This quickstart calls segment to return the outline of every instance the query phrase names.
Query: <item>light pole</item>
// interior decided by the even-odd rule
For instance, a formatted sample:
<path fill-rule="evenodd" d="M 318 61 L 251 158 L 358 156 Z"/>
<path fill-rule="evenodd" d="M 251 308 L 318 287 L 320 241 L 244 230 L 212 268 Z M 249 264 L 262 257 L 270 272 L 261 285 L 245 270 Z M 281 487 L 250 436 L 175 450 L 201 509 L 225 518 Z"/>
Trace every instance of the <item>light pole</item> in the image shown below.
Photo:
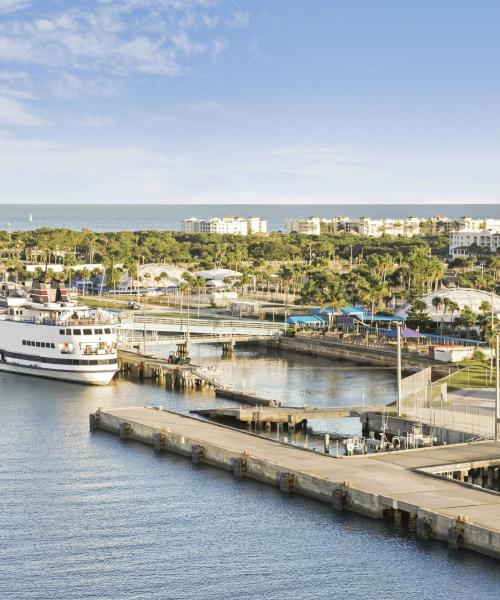
<path fill-rule="evenodd" d="M 496 378 L 496 390 L 495 413 L 495 441 L 500 441 L 500 336 L 497 332 L 496 339 L 496 354 L 495 358 Z"/>
<path fill-rule="evenodd" d="M 401 351 L 401 326 L 400 322 L 396 322 L 397 342 L 397 416 L 400 417 L 401 415 L 401 399 L 402 389 L 401 391 L 402 384 Z"/>

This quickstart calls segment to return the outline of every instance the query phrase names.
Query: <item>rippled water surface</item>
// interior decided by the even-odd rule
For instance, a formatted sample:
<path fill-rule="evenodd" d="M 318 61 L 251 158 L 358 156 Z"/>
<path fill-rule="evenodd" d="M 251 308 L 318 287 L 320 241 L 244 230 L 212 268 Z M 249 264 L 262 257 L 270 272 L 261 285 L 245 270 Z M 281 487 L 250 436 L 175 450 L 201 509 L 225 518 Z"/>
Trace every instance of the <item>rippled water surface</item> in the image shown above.
<path fill-rule="evenodd" d="M 184 458 L 169 454 L 157 455 L 149 447 L 133 442 L 122 443 L 115 435 L 88 432 L 88 414 L 98 407 L 160 404 L 182 411 L 216 404 L 211 393 L 177 395 L 150 383 L 142 385 L 122 379 L 105 388 L 92 388 L 0 373 L 0 413 L 2 426 L 0 440 L 0 599 L 223 599 L 344 598 L 414 599 L 499 598 L 500 572 L 499 563 L 470 553 L 452 554 L 443 544 L 419 541 L 405 532 L 395 532 L 391 525 L 333 511 L 328 506 L 296 496 L 284 497 L 276 489 L 255 482 L 234 480 L 230 474 L 208 467 L 195 468 Z M 219 349 L 203 348 L 193 359 L 198 362 L 219 363 L 219 374 L 271 392 L 293 403 L 353 404 L 364 394 L 368 401 L 394 398 L 393 375 L 386 371 L 360 370 L 353 366 L 297 356 L 262 356 L 246 350 L 230 360 L 218 361 Z M 354 419 L 339 427 L 355 429 Z"/>

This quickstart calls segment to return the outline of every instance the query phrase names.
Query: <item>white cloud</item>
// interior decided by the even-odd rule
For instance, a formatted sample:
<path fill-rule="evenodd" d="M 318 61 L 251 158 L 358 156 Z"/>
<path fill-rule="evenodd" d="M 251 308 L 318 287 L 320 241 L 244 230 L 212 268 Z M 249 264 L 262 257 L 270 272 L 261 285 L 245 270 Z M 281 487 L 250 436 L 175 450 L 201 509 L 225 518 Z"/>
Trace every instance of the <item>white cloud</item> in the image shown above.
<path fill-rule="evenodd" d="M 42 18 L 26 17 L 0 22 L 0 63 L 37 66 L 50 70 L 59 69 L 117 74 L 144 73 L 165 76 L 177 76 L 183 71 L 182 58 L 210 52 L 215 57 L 227 47 L 227 41 L 215 40 L 209 45 L 199 38 L 203 36 L 203 32 L 213 28 L 220 20 L 216 13 L 217 3 L 206 0 L 117 0 L 113 2 L 94 0 L 86 5 L 85 9 L 77 7 L 47 14 Z M 232 20 L 242 21 L 243 17 L 236 12 Z"/>
<path fill-rule="evenodd" d="M 206 51 L 206 46 L 202 44 L 198 43 L 193 43 L 189 38 L 186 32 L 182 32 L 171 37 L 172 41 L 176 48 L 182 50 L 185 54 L 189 55 L 202 53 Z"/>
<path fill-rule="evenodd" d="M 320 146 L 307 145 L 303 146 L 283 146 L 270 149 L 267 154 L 272 161 L 273 168 L 285 173 L 307 176 L 327 175 L 331 174 L 333 169 L 369 168 L 367 162 L 356 156 L 352 151 L 348 151 L 332 146 Z"/>
<path fill-rule="evenodd" d="M 7 13 L 16 11 L 21 10 L 25 8 L 31 4 L 30 0 L 0 0 L 0 13 Z"/>
<path fill-rule="evenodd" d="M 85 96 L 91 96 L 105 98 L 110 98 L 118 95 L 118 86 L 113 82 L 101 77 L 88 77 L 84 78 L 68 72 L 60 73 L 58 78 L 52 82 L 49 89 L 54 94 L 61 97 L 70 99 Z"/>
<path fill-rule="evenodd" d="M 17 139 L 0 133 L 0 178 L 3 182 L 4 193 L 21 200 L 30 197 L 36 201 L 46 201 L 62 199 L 67 202 L 71 201 L 110 202 L 124 200 L 159 200 L 178 187 L 177 173 L 185 162 L 182 157 L 173 157 L 136 145 L 105 145 L 79 146 L 38 139 Z"/>
<path fill-rule="evenodd" d="M 45 120 L 33 113 L 25 106 L 21 103 L 11 98 L 0 96 L 0 123 L 8 125 L 21 126 L 26 127 L 39 126 L 45 124 Z"/>
<path fill-rule="evenodd" d="M 184 110 L 189 113 L 196 114 L 208 114 L 219 113 L 223 111 L 223 107 L 220 103 L 213 101 L 202 101 L 200 102 L 195 102 L 189 103 L 185 105 Z"/>
<path fill-rule="evenodd" d="M 103 128 L 112 126 L 115 122 L 113 118 L 108 116 L 96 115 L 86 115 L 78 118 L 78 124 L 84 127 L 97 128 Z"/>
<path fill-rule="evenodd" d="M 212 47 L 211 54 L 213 58 L 216 58 L 221 54 L 229 47 L 229 43 L 227 40 L 221 39 L 214 39 L 212 42 Z"/>
<path fill-rule="evenodd" d="M 235 11 L 230 17 L 226 19 L 226 23 L 231 27 L 247 27 L 250 22 L 250 14 L 247 12 L 239 11 Z"/>

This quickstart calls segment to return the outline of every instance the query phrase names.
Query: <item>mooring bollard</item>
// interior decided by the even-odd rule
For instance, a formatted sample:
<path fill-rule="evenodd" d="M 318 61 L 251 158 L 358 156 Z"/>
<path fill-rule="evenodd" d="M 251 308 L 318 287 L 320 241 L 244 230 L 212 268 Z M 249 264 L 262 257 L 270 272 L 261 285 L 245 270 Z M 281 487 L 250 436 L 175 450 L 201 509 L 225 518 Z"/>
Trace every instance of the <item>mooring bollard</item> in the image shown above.
<path fill-rule="evenodd" d="M 330 450 L 330 438 L 329 434 L 325 434 L 324 447 L 324 452 L 325 454 L 329 454 Z"/>
<path fill-rule="evenodd" d="M 100 417 L 98 413 L 91 413 L 89 416 L 89 428 L 91 432 L 93 432 L 97 431 L 100 421 Z"/>
<path fill-rule="evenodd" d="M 119 434 L 120 438 L 120 439 L 124 440 L 126 439 L 130 436 L 131 432 L 131 427 L 129 423 L 124 422 L 120 424 Z"/>
<path fill-rule="evenodd" d="M 295 480 L 295 476 L 292 474 L 287 472 L 285 473 L 280 473 L 279 484 L 280 491 L 288 494 L 292 492 L 294 488 Z"/>
<path fill-rule="evenodd" d="M 165 449 L 165 447 L 166 437 L 164 433 L 160 432 L 157 432 L 153 434 L 153 446 L 155 451 L 160 451 L 164 449 Z"/>
<path fill-rule="evenodd" d="M 193 445 L 191 448 L 191 455 L 192 463 L 195 465 L 199 465 L 201 462 L 201 460 L 204 456 L 204 450 L 203 446 L 199 445 Z"/>

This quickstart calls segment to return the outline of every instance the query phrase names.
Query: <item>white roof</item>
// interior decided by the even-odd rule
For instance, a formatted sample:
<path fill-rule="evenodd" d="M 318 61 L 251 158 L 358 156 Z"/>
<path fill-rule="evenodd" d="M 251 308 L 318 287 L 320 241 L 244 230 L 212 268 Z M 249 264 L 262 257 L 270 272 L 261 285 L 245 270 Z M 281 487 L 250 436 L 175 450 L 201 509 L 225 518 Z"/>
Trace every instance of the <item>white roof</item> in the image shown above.
<path fill-rule="evenodd" d="M 216 280 L 223 281 L 227 277 L 237 278 L 242 276 L 242 273 L 233 270 L 220 268 L 216 269 L 200 271 L 193 273 L 197 276 L 203 277 L 208 280 Z"/>
<path fill-rule="evenodd" d="M 138 269 L 139 287 L 177 287 L 183 279 L 183 275 L 188 270 L 169 264 L 164 264 L 151 263 L 140 265 Z M 132 279 L 125 272 L 119 284 L 119 288 L 130 288 L 137 285 L 136 280 L 132 284 Z M 157 283 L 156 279 L 157 277 L 161 279 Z M 150 276 L 146 277 L 147 273 Z"/>
<path fill-rule="evenodd" d="M 481 303 L 485 301 L 493 305 L 493 311 L 496 315 L 500 313 L 500 296 L 486 291 L 469 288 L 448 288 L 433 292 L 422 297 L 427 307 L 427 313 L 431 319 L 440 321 L 444 312 L 444 322 L 451 322 L 459 315 L 456 313 L 452 315 L 448 311 L 444 311 L 444 306 L 439 307 L 436 313 L 436 309 L 432 304 L 433 298 L 438 297 L 442 299 L 447 298 L 457 303 L 460 310 L 468 305 L 478 315 L 480 311 L 479 308 Z M 410 305 L 406 304 L 396 314 L 400 316 L 406 317 Z"/>

